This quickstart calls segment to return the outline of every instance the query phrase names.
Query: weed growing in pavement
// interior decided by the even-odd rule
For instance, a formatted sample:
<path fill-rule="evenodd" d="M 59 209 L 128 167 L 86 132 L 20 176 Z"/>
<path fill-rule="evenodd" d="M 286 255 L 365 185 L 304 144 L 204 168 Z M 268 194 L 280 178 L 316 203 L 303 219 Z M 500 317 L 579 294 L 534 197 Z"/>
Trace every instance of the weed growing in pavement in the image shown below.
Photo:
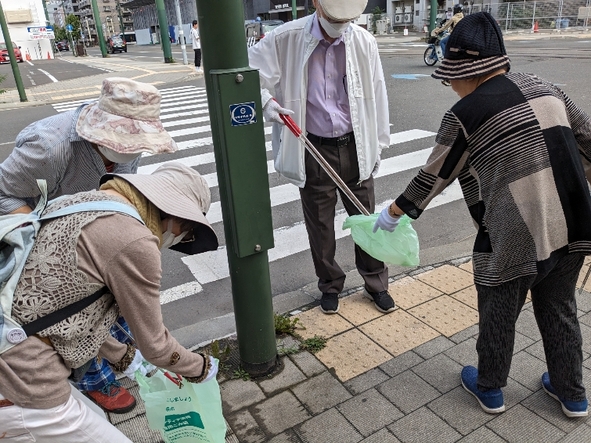
<path fill-rule="evenodd" d="M 284 345 L 280 345 L 277 350 L 279 356 L 289 355 L 298 353 L 300 351 L 299 347 L 295 346 L 285 347 Z"/>
<path fill-rule="evenodd" d="M 328 339 L 323 337 L 316 335 L 314 337 L 303 340 L 300 346 L 300 349 L 308 351 L 313 354 L 321 350 L 325 347 Z"/>
<path fill-rule="evenodd" d="M 1 83 L 5 80 L 6 76 L 4 75 L 0 75 L 0 83 Z M 0 90 L 0 94 L 7 92 L 5 91 L 7 90 L 1 89 Z"/>
<path fill-rule="evenodd" d="M 219 360 L 221 362 L 225 362 L 228 358 L 230 354 L 231 350 L 230 346 L 226 342 L 225 349 L 221 350 L 219 340 L 215 340 L 211 343 L 210 347 L 211 355 L 215 358 Z"/>
<path fill-rule="evenodd" d="M 239 368 L 233 371 L 233 374 L 234 378 L 238 379 L 242 379 L 244 381 L 248 381 L 250 380 L 250 376 L 248 372 L 246 371 L 241 367 L 239 367 Z"/>
<path fill-rule="evenodd" d="M 296 329 L 305 329 L 301 324 L 299 319 L 296 317 L 291 317 L 285 314 L 274 314 L 275 334 L 288 334 L 293 336 L 297 336 Z"/>

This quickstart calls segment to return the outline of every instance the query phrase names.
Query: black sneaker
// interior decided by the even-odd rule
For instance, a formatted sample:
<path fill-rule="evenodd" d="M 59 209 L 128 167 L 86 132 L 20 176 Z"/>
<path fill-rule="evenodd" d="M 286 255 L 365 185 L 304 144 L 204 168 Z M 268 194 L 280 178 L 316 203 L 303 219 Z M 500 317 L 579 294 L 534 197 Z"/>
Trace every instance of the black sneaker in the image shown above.
<path fill-rule="evenodd" d="M 322 293 L 322 295 L 320 307 L 323 313 L 328 314 L 336 314 L 339 309 L 339 294 L 333 293 Z"/>
<path fill-rule="evenodd" d="M 389 313 L 395 310 L 396 306 L 394 301 L 390 295 L 387 290 L 376 293 L 371 292 L 367 291 L 363 294 L 367 298 L 372 299 L 377 310 L 384 313 Z"/>

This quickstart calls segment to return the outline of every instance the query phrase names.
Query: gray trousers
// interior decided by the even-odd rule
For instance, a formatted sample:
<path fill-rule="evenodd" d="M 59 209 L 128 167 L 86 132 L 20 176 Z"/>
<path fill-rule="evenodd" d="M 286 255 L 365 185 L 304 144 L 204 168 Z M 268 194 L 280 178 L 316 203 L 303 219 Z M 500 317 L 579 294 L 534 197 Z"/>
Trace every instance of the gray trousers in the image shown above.
<path fill-rule="evenodd" d="M 582 382 L 582 338 L 578 320 L 575 293 L 577 279 L 585 257 L 580 254 L 569 254 L 559 260 L 555 267 L 545 275 L 538 275 L 519 278 L 495 287 L 476 285 L 478 296 L 479 326 L 479 336 L 477 341 L 478 363 L 478 388 L 485 391 L 506 386 L 514 348 L 515 324 L 530 289 L 535 318 L 542 337 L 550 380 L 558 396 L 566 400 L 579 401 L 585 399 L 585 389 Z"/>
<path fill-rule="evenodd" d="M 337 186 L 311 155 L 306 151 L 305 163 L 306 169 L 306 183 L 304 188 L 300 188 L 300 192 L 303 210 L 315 271 L 318 278 L 318 289 L 324 293 L 340 293 L 344 288 L 345 274 L 335 259 L 336 244 L 334 227 L 335 209 L 337 202 Z M 375 210 L 374 186 L 373 177 L 359 183 L 359 169 L 355 142 L 352 141 L 341 147 L 322 145 L 315 146 L 318 150 L 352 191 L 364 207 L 371 213 Z M 388 270 L 384 262 L 374 259 L 355 244 L 355 261 L 358 271 L 365 281 L 365 288 L 371 292 L 380 292 L 388 289 Z M 348 215 L 360 214 L 357 209 L 345 194 L 340 196 Z"/>

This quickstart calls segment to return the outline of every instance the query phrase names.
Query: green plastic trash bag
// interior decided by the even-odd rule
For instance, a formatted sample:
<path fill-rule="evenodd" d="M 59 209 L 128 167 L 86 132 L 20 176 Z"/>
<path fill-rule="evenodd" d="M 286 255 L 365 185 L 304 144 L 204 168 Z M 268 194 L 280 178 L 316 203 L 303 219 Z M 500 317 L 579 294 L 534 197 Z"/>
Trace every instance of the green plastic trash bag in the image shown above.
<path fill-rule="evenodd" d="M 151 429 L 160 431 L 166 443 L 225 443 L 226 425 L 222 412 L 221 396 L 218 381 L 214 379 L 201 383 L 193 383 L 183 380 L 181 388 L 170 380 L 160 371 L 160 370 L 150 377 L 146 377 L 137 372 L 136 377 L 139 387 L 139 393 L 145 404 L 147 419 Z"/>
<path fill-rule="evenodd" d="M 377 259 L 392 265 L 409 266 L 415 266 L 419 265 L 419 243 L 417 234 L 411 224 L 412 219 L 404 214 L 394 232 L 390 232 L 380 229 L 373 233 L 373 227 L 380 213 L 377 213 L 369 215 L 356 215 L 350 216 L 343 222 L 343 229 L 351 229 L 351 234 L 355 243 L 371 256 Z"/>

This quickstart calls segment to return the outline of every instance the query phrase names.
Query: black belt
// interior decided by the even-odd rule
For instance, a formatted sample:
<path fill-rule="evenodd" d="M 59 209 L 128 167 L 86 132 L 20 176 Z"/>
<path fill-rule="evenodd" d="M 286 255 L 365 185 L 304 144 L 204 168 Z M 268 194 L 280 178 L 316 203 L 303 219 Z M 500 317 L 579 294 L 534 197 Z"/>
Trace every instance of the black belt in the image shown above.
<path fill-rule="evenodd" d="M 339 137 L 330 138 L 326 137 L 321 137 L 308 132 L 307 137 L 313 144 L 321 145 L 325 145 L 339 147 L 343 147 L 349 143 L 354 141 L 354 133 L 350 132 Z"/>

